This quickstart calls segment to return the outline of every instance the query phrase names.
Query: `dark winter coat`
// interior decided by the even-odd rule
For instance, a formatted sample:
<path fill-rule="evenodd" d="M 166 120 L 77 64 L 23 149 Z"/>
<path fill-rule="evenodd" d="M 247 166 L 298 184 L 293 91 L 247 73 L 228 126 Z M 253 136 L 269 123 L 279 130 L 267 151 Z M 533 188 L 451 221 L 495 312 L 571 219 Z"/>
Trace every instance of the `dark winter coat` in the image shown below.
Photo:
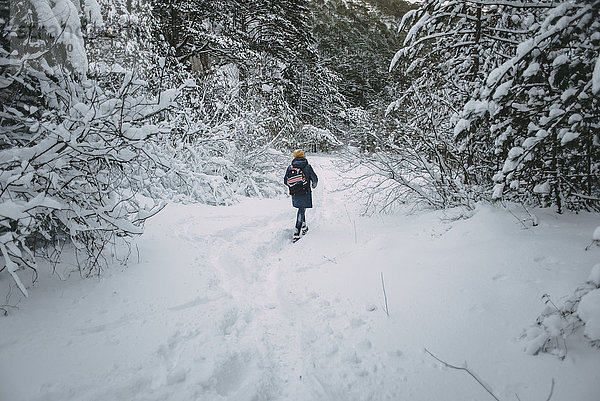
<path fill-rule="evenodd" d="M 318 182 L 318 178 L 311 165 L 310 165 L 305 157 L 299 157 L 292 160 L 292 166 L 302 169 L 308 181 L 308 191 L 303 193 L 299 193 L 292 196 L 292 205 L 297 208 L 312 208 L 312 188 L 316 188 Z M 289 165 L 284 176 L 284 184 L 288 185 L 287 184 L 287 175 L 291 167 Z"/>

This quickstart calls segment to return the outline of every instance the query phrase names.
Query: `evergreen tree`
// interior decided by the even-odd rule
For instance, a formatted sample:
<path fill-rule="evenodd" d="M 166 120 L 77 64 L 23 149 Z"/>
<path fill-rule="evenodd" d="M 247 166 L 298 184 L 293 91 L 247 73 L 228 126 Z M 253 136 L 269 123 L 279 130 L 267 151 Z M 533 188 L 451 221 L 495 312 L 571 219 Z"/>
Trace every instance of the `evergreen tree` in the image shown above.
<path fill-rule="evenodd" d="M 452 2 L 431 0 L 417 11 L 406 14 L 402 26 L 410 27 L 404 48 L 395 55 L 392 66 L 402 65 L 407 73 L 413 74 L 411 83 L 403 92 L 403 96 L 390 106 L 389 111 L 400 110 L 405 115 L 398 117 L 405 129 L 395 147 L 405 148 L 404 144 L 413 142 L 410 151 L 428 156 L 421 165 L 426 171 L 430 162 L 436 166 L 431 183 L 445 178 L 447 188 L 457 183 L 491 186 L 492 177 L 496 183 L 492 197 L 499 198 L 510 188 L 512 197 L 521 200 L 537 200 L 545 204 L 554 204 L 560 212 L 564 208 L 597 207 L 597 138 L 593 134 L 597 125 L 597 99 L 592 89 L 595 62 L 598 3 L 593 1 L 566 2 L 561 4 L 483 1 Z M 411 130 L 415 133 L 412 142 L 406 140 Z"/>
<path fill-rule="evenodd" d="M 600 49 L 600 1 L 578 1 L 563 3 L 547 12 L 543 21 L 535 26 L 532 37 L 519 44 L 515 55 L 489 74 L 477 108 L 467 105 L 464 112 L 465 116 L 476 116 L 469 124 L 478 124 L 481 119 L 492 118 L 491 132 L 497 154 L 501 155 L 504 162 L 495 176 L 494 198 L 499 198 L 508 190 L 508 195 L 520 200 L 536 200 L 545 205 L 555 205 L 559 213 L 564 209 L 600 209 L 600 138 L 598 134 L 600 123 L 600 112 L 598 53 Z"/>
<path fill-rule="evenodd" d="M 401 39 L 396 33 L 394 27 L 394 18 L 364 2 L 326 1 L 317 0 L 313 2 L 313 33 L 317 42 L 317 48 L 323 65 L 341 77 L 340 90 L 349 103 L 350 107 L 370 108 L 388 94 L 386 90 L 390 83 L 388 71 L 389 61 L 400 44 Z M 398 10 L 403 11 L 408 9 L 407 3 L 398 1 Z"/>
<path fill-rule="evenodd" d="M 466 198 L 479 198 L 482 186 L 488 186 L 500 159 L 493 153 L 494 143 L 489 133 L 490 122 L 482 118 L 474 125 L 462 109 L 466 105 L 468 110 L 477 109 L 479 103 L 474 101 L 484 86 L 488 74 L 515 54 L 518 44 L 527 38 L 531 29 L 551 5 L 547 3 L 526 4 L 518 2 L 481 1 L 451 1 L 429 0 L 417 10 L 406 13 L 400 28 L 407 30 L 407 36 L 403 47 L 393 58 L 391 68 L 397 68 L 407 77 L 410 83 L 400 88 L 401 96 L 388 107 L 388 112 L 398 120 L 400 131 L 394 138 L 393 146 L 414 155 L 415 163 L 426 175 L 426 180 L 442 198 L 441 204 L 464 203 Z"/>

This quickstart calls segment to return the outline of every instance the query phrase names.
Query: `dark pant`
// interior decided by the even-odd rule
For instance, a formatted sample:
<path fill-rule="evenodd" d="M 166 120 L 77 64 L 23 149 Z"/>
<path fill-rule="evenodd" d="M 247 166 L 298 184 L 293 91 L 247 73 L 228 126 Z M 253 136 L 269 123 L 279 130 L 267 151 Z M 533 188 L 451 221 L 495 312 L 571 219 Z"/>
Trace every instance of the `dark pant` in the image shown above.
<path fill-rule="evenodd" d="M 296 225 L 295 224 L 296 229 L 300 230 L 302 226 L 302 223 L 306 222 L 305 221 L 305 216 L 306 208 L 298 208 L 297 216 Z"/>

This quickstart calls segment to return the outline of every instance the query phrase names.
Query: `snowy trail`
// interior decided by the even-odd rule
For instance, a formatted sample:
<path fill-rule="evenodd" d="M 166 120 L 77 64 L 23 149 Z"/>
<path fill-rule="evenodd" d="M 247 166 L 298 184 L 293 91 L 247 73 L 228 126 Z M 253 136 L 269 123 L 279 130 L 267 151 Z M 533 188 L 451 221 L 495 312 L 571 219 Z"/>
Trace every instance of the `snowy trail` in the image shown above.
<path fill-rule="evenodd" d="M 539 231 L 525 230 L 509 215 L 485 206 L 469 220 L 456 220 L 463 210 L 406 215 L 360 217 L 357 203 L 335 189 L 343 184 L 330 157 L 309 157 L 321 181 L 314 194 L 315 208 L 306 212 L 310 232 L 296 244 L 290 243 L 295 214 L 289 199 L 248 200 L 231 207 L 170 205 L 150 222 L 139 241 L 140 261 L 122 269 L 114 265 L 99 280 L 70 280 L 63 282 L 45 275 L 18 312 L 0 320 L 0 401 L 191 400 L 265 401 L 486 399 L 489 395 L 468 376 L 446 369 L 422 351 L 426 347 L 451 363 L 467 362 L 504 399 L 545 399 L 552 378 L 556 379 L 555 399 L 566 399 L 575 393 L 580 401 L 596 401 L 600 386 L 600 354 L 576 344 L 570 345 L 570 356 L 563 362 L 552 356 L 529 357 L 518 340 L 522 329 L 532 324 L 541 309 L 540 295 L 547 292 L 559 299 L 585 280 L 599 253 L 579 251 L 588 240 L 582 227 L 592 229 L 596 222 L 583 213 L 561 221 L 550 212 L 542 215 Z M 388 291 L 390 318 L 384 313 L 381 273 Z"/>

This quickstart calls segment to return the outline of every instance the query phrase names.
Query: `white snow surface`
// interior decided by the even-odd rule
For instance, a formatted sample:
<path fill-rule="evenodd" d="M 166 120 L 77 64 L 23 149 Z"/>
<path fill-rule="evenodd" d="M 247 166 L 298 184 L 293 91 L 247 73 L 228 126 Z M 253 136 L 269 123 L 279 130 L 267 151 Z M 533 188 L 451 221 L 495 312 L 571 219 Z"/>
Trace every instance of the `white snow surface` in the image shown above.
<path fill-rule="evenodd" d="M 600 263 L 594 265 L 590 274 L 587 281 L 595 284 L 595 285 L 600 287 Z"/>
<path fill-rule="evenodd" d="M 528 356 L 524 351 L 526 344 L 518 338 L 545 308 L 541 296 L 548 293 L 558 303 L 589 277 L 590 267 L 598 262 L 600 247 L 584 251 L 591 231 L 598 225 L 597 215 L 586 213 L 557 215 L 551 210 L 535 209 L 540 225 L 527 228 L 512 216 L 529 217 L 516 206 L 510 211 L 481 204 L 469 219 L 458 219 L 466 210 L 407 213 L 412 207 L 388 215 L 360 216 L 358 202 L 335 188 L 344 184 L 330 156 L 307 156 L 321 180 L 314 194 L 314 208 L 307 211 L 308 235 L 293 245 L 291 239 L 295 213 L 287 196 L 276 199 L 246 199 L 231 207 L 171 204 L 147 222 L 145 233 L 138 239 L 139 256 L 124 267 L 115 262 L 99 278 L 81 279 L 69 263 L 60 264 L 53 276 L 51 266 L 40 266 L 40 280 L 6 317 L 0 315 L 0 400 L 14 401 L 161 400 L 298 400 L 488 400 L 488 392 L 464 372 L 448 369 L 424 352 L 425 348 L 449 363 L 468 367 L 487 383 L 500 399 L 545 400 L 555 379 L 553 400 L 597 401 L 600 390 L 600 353 L 579 336 L 567 338 L 568 353 L 564 361 L 551 355 Z M 4 298 L 12 278 L 0 272 L 0 290 Z M 382 288 L 383 274 L 389 310 L 387 317 Z M 12 304 L 19 301 L 13 288 Z"/>
<path fill-rule="evenodd" d="M 526 77 L 534 76 L 535 75 L 539 73 L 540 67 L 539 63 L 534 62 L 530 64 L 529 64 L 525 71 L 523 72 L 523 76 Z"/>
<path fill-rule="evenodd" d="M 600 226 L 599 226 L 595 228 L 593 233 L 592 235 L 592 239 L 595 241 L 600 241 Z"/>
<path fill-rule="evenodd" d="M 600 288 L 595 290 L 591 291 L 582 297 L 577 309 L 577 313 L 582 320 L 586 323 L 585 328 L 585 335 L 589 337 L 592 340 L 600 340 Z"/>

